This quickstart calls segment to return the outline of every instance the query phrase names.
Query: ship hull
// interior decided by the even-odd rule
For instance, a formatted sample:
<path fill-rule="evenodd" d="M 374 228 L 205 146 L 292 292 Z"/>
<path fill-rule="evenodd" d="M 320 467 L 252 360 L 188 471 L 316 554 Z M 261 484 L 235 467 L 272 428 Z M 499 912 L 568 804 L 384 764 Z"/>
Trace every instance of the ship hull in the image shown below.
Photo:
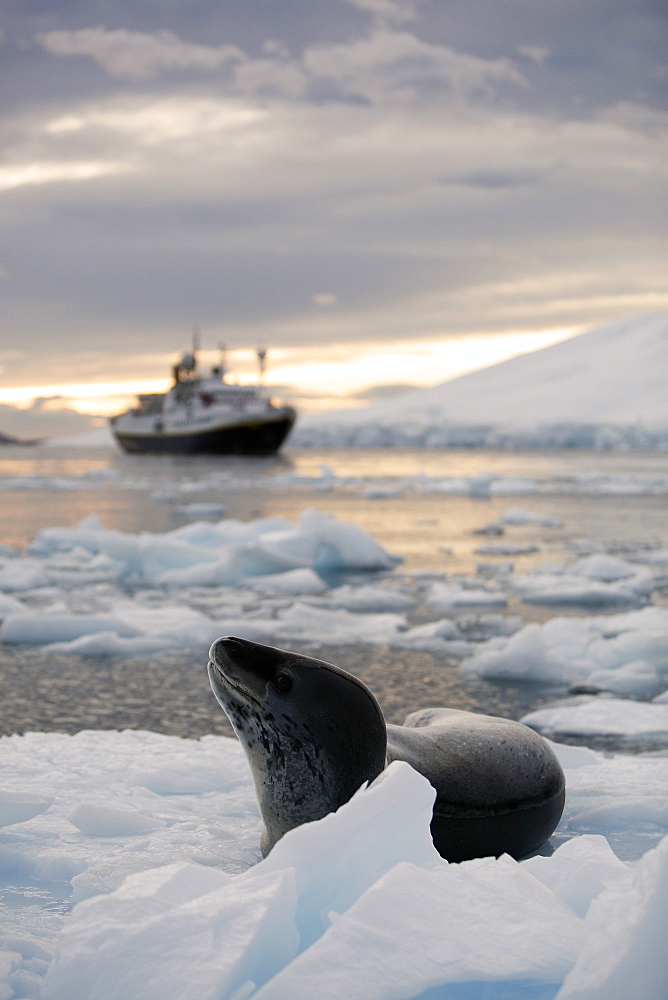
<path fill-rule="evenodd" d="M 146 433 L 111 427 L 120 446 L 128 453 L 236 455 L 264 456 L 276 453 L 289 433 L 294 423 L 294 415 L 288 415 L 274 420 L 262 420 L 177 433 L 167 431 Z"/>

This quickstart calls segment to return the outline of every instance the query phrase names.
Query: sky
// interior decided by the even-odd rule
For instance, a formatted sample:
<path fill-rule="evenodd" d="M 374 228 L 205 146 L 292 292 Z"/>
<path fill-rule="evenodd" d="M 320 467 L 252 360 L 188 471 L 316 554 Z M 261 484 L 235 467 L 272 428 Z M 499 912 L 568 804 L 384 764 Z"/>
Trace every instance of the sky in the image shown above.
<path fill-rule="evenodd" d="M 662 0 L 223 0 L 41 2 L 8 0 L 0 23 L 0 430 L 6 429 L 12 407 L 29 403 L 34 420 L 67 405 L 106 411 L 137 385 L 164 379 L 196 328 L 212 357 L 222 341 L 240 378 L 252 378 L 256 345 L 269 348 L 269 378 L 302 398 L 383 391 L 388 385 L 431 384 L 600 323 L 668 308 L 666 227 L 668 19 Z"/>

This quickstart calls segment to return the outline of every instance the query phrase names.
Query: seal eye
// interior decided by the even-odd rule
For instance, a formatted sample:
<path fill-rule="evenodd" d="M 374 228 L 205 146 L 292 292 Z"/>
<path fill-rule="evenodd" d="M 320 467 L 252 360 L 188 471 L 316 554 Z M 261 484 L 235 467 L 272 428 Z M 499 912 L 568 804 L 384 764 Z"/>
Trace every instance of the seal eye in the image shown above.
<path fill-rule="evenodd" d="M 274 677 L 273 682 L 278 691 L 282 692 L 282 693 L 290 691 L 292 687 L 292 679 L 287 673 L 279 673 Z"/>

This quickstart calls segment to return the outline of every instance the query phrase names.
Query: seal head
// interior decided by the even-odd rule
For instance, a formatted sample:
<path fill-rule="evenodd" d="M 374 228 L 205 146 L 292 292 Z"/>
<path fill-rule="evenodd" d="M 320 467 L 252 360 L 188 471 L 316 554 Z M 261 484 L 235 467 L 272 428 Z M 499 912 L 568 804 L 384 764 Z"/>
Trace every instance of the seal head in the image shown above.
<path fill-rule="evenodd" d="M 216 640 L 211 648 L 208 669 L 212 691 L 229 718 L 248 756 L 264 826 L 261 847 L 264 857 L 287 830 L 322 817 L 347 802 L 363 783 L 374 779 L 386 765 L 386 726 L 378 703 L 363 683 L 337 666 L 309 657 L 230 636 Z"/>

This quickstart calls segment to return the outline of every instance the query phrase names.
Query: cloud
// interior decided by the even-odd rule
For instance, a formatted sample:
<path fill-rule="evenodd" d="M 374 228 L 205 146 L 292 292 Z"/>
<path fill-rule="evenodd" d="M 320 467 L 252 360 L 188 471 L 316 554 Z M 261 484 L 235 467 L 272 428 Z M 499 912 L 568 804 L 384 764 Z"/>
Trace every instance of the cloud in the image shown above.
<path fill-rule="evenodd" d="M 457 51 L 448 46 L 424 41 L 411 33 L 379 24 L 368 36 L 346 44 L 308 46 L 300 58 L 293 58 L 279 43 L 265 44 L 265 58 L 253 59 L 235 45 L 207 46 L 184 41 L 171 32 L 162 31 L 152 34 L 100 27 L 68 31 L 52 31 L 37 36 L 37 41 L 50 53 L 61 56 L 88 56 L 116 78 L 138 81 L 153 78 L 167 71 L 192 69 L 211 73 L 225 66 L 230 67 L 232 85 L 237 93 L 261 96 L 278 94 L 292 98 L 304 97 L 310 84 L 323 79 L 337 84 L 341 96 L 361 98 L 372 101 L 437 97 L 443 93 L 460 99 L 489 94 L 498 86 L 527 87 L 527 81 L 512 61 L 506 58 L 487 59 Z M 394 21 L 402 10 L 405 19 L 409 8 L 389 0 L 356 0 L 356 5 L 395 12 Z"/>
<path fill-rule="evenodd" d="M 525 57 L 538 66 L 544 66 L 551 53 L 550 47 L 541 45 L 522 45 L 517 48 L 518 53 Z"/>
<path fill-rule="evenodd" d="M 115 162 L 89 161 L 63 161 L 61 162 L 37 162 L 0 166 L 0 191 L 30 185 L 47 184 L 62 182 L 77 182 L 124 173 L 132 169 L 131 165 Z"/>
<path fill-rule="evenodd" d="M 528 82 L 508 58 L 487 59 L 455 51 L 447 46 L 429 43 L 408 32 L 379 28 L 367 37 L 350 44 L 313 47 L 304 53 L 305 68 L 315 77 L 324 77 L 337 82 L 344 93 L 373 101 L 405 99 L 414 100 L 446 95 L 461 99 L 488 94 L 500 85 L 526 87 Z"/>
<path fill-rule="evenodd" d="M 28 335 L 56 360 L 54 316 L 63 331 L 63 352 L 86 349 L 93 328 L 97 343 L 114 345 L 117 354 L 180 348 L 183 333 L 199 322 L 211 343 L 220 338 L 236 346 L 260 342 L 275 345 L 435 336 L 475 330 L 572 325 L 665 306 L 657 297 L 666 267 L 654 192 L 664 180 L 667 160 L 660 140 L 611 120 L 548 122 L 541 116 L 435 104 L 407 110 L 402 103 L 348 104 L 269 99 L 261 104 L 238 97 L 177 93 L 164 96 L 151 92 L 69 105 L 65 113 L 23 120 L 24 134 L 12 151 L 12 159 L 32 153 L 92 160 L 102 147 L 109 162 L 134 162 L 134 171 L 98 180 L 89 196 L 71 186 L 40 184 L 6 221 L 6 308 L 20 350 Z M 311 297 L 335 288 L 338 308 L 325 308 Z"/>
<path fill-rule="evenodd" d="M 316 293 L 312 295 L 312 301 L 314 305 L 323 308 L 330 307 L 336 305 L 338 300 L 336 295 L 332 293 Z"/>
<path fill-rule="evenodd" d="M 164 95 L 123 96 L 109 100 L 82 104 L 65 116 L 50 117 L 44 124 L 27 124 L 26 128 L 56 136 L 59 148 L 64 150 L 69 136 L 73 150 L 85 143 L 88 149 L 93 150 L 102 142 L 113 147 L 120 156 L 124 147 L 126 157 L 130 148 L 135 152 L 143 148 L 164 147 L 177 154 L 183 148 L 190 149 L 189 142 L 196 141 L 199 148 L 204 149 L 216 136 L 224 143 L 235 143 L 235 136 L 252 133 L 255 126 L 267 118 L 267 111 L 259 107 L 231 98 L 181 95 L 177 93 Z"/>
<path fill-rule="evenodd" d="M 668 135 L 668 111 L 651 107 L 636 101 L 623 101 L 605 109 L 600 113 L 601 120 L 620 125 L 632 131 L 637 131 L 645 134 L 659 137 Z"/>
<path fill-rule="evenodd" d="M 380 21 L 403 23 L 415 19 L 417 15 L 414 2 L 410 0 L 345 0 L 350 5 L 371 14 Z"/>
<path fill-rule="evenodd" d="M 45 31 L 33 47 L 9 49 L 15 82 L 3 95 L 17 109 L 0 118 L 5 278 L 2 282 L 8 350 L 32 384 L 44 384 L 46 364 L 67 374 L 72 356 L 94 345 L 103 364 L 138 366 L 138 354 L 178 352 L 194 323 L 201 325 L 207 342 L 276 347 L 455 336 L 473 330 L 534 329 L 603 321 L 632 311 L 665 308 L 666 254 L 658 198 L 666 183 L 665 117 L 656 100 L 659 53 L 649 0 L 639 0 L 623 34 L 612 0 L 566 19 L 550 0 L 535 0 L 528 19 L 524 0 L 424 3 L 389 0 L 296 0 L 289 4 L 171 4 L 167 31 L 155 31 L 155 7 L 141 3 L 118 10 L 113 28 L 90 28 L 108 15 L 101 0 L 59 9 L 47 23 L 69 30 Z M 22 37 L 30 37 L 35 22 L 21 17 Z"/>
<path fill-rule="evenodd" d="M 283 58 L 273 59 L 247 59 L 236 66 L 233 77 L 235 89 L 242 94 L 264 96 L 281 95 L 292 98 L 297 98 L 303 96 L 308 86 L 308 76 L 296 61 Z"/>
<path fill-rule="evenodd" d="M 163 71 L 193 69 L 210 72 L 228 63 L 245 59 L 244 53 L 235 46 L 227 45 L 215 47 L 185 42 L 169 31 L 163 30 L 153 33 L 133 32 L 122 29 L 108 30 L 102 26 L 73 30 L 55 30 L 38 35 L 37 40 L 48 52 L 61 56 L 83 55 L 92 59 L 113 76 L 123 79 L 136 80 L 146 80 L 155 77 Z"/>

